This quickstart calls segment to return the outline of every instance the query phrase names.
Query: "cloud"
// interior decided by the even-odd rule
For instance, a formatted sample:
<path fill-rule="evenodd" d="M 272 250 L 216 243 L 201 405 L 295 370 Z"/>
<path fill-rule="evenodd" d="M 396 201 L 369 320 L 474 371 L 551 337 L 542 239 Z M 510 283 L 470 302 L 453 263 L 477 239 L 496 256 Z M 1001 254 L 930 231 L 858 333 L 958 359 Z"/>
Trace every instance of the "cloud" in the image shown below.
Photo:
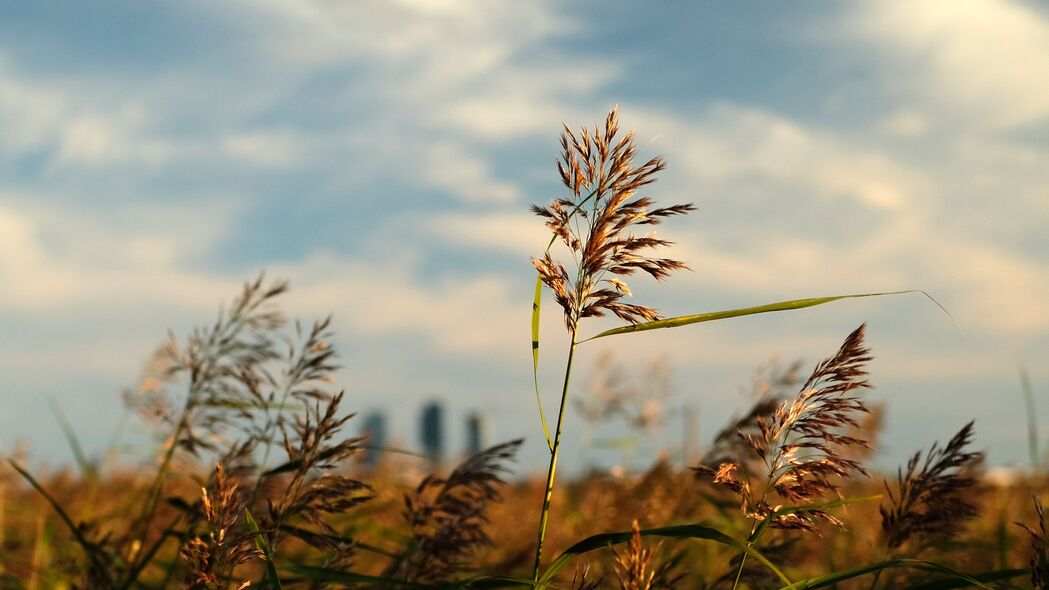
<path fill-rule="evenodd" d="M 221 141 L 222 150 L 234 158 L 263 167 L 276 168 L 286 168 L 299 162 L 309 153 L 311 145 L 309 138 L 289 129 L 236 132 L 225 136 Z"/>
<path fill-rule="evenodd" d="M 217 203 L 206 209 L 198 205 L 183 207 L 129 207 L 122 211 L 107 210 L 103 216 L 86 208 L 69 209 L 50 205 L 35 205 L 32 197 L 6 194 L 0 210 L 0 274 L 5 277 L 6 287 L 0 293 L 0 310 L 51 317 L 92 308 L 112 318 L 133 309 L 152 306 L 214 307 L 218 294 L 227 292 L 228 281 L 208 279 L 186 269 L 192 255 L 208 249 L 228 226 L 230 203 Z"/>
<path fill-rule="evenodd" d="M 515 184 L 494 178 L 485 160 L 478 157 L 470 150 L 450 142 L 435 142 L 426 148 L 421 168 L 422 180 L 450 195 L 468 202 L 493 203 L 511 203 L 516 201 L 522 192 Z"/>
<path fill-rule="evenodd" d="M 63 94 L 26 79 L 14 70 L 7 59 L 0 52 L 0 126 L 5 130 L 0 136 L 0 146 L 16 153 L 37 149 L 54 136 L 58 128 L 60 120 L 68 109 L 67 102 Z"/>
<path fill-rule="evenodd" d="M 1049 118 L 1049 87 L 1044 82 L 1044 72 L 1049 71 L 1049 21 L 1043 12 L 1011 0 L 977 0 L 961 3 L 944 0 L 934 0 L 917 4 L 903 0 L 856 5 L 846 19 L 845 33 L 872 41 L 905 77 L 906 83 L 919 94 L 924 94 L 938 110 L 946 110 L 965 119 L 966 127 L 1009 128 L 1045 121 Z"/>
<path fill-rule="evenodd" d="M 768 111 L 730 103 L 713 104 L 698 119 L 642 108 L 637 113 L 625 108 L 623 117 L 651 137 L 658 137 L 650 148 L 671 153 L 671 166 L 679 161 L 689 184 L 717 192 L 731 182 L 759 178 L 776 187 L 796 187 L 813 196 L 829 199 L 848 198 L 870 208 L 889 211 L 912 210 L 918 206 L 927 186 L 923 176 L 880 152 L 846 140 L 836 133 L 816 128 Z"/>

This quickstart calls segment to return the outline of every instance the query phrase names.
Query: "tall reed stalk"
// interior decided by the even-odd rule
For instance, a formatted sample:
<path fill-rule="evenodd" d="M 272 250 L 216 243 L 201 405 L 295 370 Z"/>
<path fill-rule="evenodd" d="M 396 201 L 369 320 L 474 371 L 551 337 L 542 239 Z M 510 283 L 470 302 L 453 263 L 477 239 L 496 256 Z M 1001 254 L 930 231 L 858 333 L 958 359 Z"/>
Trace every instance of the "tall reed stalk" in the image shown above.
<path fill-rule="evenodd" d="M 636 148 L 632 131 L 618 140 L 618 113 L 613 109 L 606 118 L 604 126 L 581 130 L 577 136 L 566 125 L 561 137 L 562 155 L 558 167 L 562 180 L 572 196 L 555 200 L 547 207 L 533 206 L 533 212 L 545 219 L 553 234 L 551 245 L 559 239 L 570 253 L 575 273 L 572 279 L 566 267 L 552 256 L 549 247 L 542 257 L 533 259 L 541 281 L 552 290 L 563 311 L 570 342 L 554 435 L 548 442 L 550 454 L 544 496 L 540 513 L 533 571 L 533 585 L 537 585 L 555 480 L 564 418 L 581 320 L 610 313 L 632 324 L 660 319 L 654 309 L 620 301 L 631 292 L 621 278 L 642 270 L 657 279 L 665 278 L 672 272 L 686 267 L 682 262 L 646 255 L 652 250 L 670 244 L 651 235 L 638 236 L 629 232 L 635 225 L 657 225 L 663 218 L 687 213 L 695 208 L 690 204 L 652 209 L 653 201 L 649 197 L 637 196 L 637 190 L 655 181 L 655 175 L 664 168 L 663 160 L 657 156 L 638 166 L 633 165 Z M 533 350 L 538 350 L 537 324 L 533 321 Z M 539 307 L 537 301 L 533 309 L 537 315 Z"/>
<path fill-rule="evenodd" d="M 848 298 L 866 297 L 913 292 L 903 291 L 830 296 L 777 302 L 769 304 L 662 319 L 654 308 L 623 302 L 632 293 L 623 279 L 641 270 L 659 281 L 688 266 L 676 260 L 651 256 L 651 252 L 672 244 L 649 233 L 641 236 L 632 232 L 639 226 L 657 225 L 667 218 L 696 210 L 691 203 L 658 208 L 650 197 L 637 195 L 640 189 L 656 181 L 656 175 L 666 167 L 661 157 L 655 157 L 638 166 L 633 162 L 637 151 L 633 131 L 619 137 L 617 109 L 612 109 L 602 125 L 574 133 L 566 124 L 561 135 L 561 156 L 556 165 L 569 196 L 555 199 L 546 207 L 532 205 L 532 211 L 544 219 L 553 236 L 541 257 L 531 259 L 538 273 L 532 316 L 533 371 L 540 417 L 550 453 L 545 488 L 539 518 L 532 576 L 532 588 L 546 586 L 547 575 L 539 577 L 556 476 L 566 404 L 570 388 L 572 367 L 578 345 L 597 338 L 771 312 L 801 309 Z M 562 311 L 570 341 L 555 429 L 551 439 L 538 388 L 539 325 L 543 285 L 549 288 Z M 578 338 L 582 319 L 611 314 L 628 323 L 584 339 Z M 551 253 L 556 243 L 566 250 L 572 272 Z"/>

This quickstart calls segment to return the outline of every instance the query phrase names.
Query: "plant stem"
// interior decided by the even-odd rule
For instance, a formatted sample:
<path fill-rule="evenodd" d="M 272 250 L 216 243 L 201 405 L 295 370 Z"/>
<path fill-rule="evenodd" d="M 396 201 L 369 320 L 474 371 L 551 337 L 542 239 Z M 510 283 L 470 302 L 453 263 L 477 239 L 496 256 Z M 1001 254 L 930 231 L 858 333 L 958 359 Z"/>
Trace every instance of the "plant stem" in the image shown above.
<path fill-rule="evenodd" d="M 741 579 L 743 573 L 746 560 L 749 554 L 749 551 L 744 551 L 741 557 L 739 568 L 732 587 L 732 590 L 736 589 Z M 756 523 L 752 526 L 752 530 L 748 538 L 747 550 L 748 549 L 756 542 L 755 534 L 758 528 L 758 524 Z"/>
<path fill-rule="evenodd" d="M 560 440 L 572 367 L 576 345 L 576 330 L 573 328 L 571 335 L 571 343 L 568 355 L 557 422 L 552 447 L 550 453 L 550 458 L 544 498 L 542 506 L 538 528 L 536 551 L 532 579 L 532 587 L 536 588 L 539 577 L 539 571 L 545 535 L 547 527 L 551 500 L 553 491 Z"/>

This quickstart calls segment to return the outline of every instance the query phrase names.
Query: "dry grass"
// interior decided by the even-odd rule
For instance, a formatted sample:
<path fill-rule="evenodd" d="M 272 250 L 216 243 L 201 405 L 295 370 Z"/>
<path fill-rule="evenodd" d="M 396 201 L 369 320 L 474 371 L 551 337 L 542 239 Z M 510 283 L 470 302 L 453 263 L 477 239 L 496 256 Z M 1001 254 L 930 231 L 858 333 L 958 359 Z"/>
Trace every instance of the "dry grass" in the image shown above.
<path fill-rule="evenodd" d="M 652 255 L 670 243 L 632 231 L 693 210 L 692 204 L 655 208 L 651 198 L 637 195 L 665 166 L 658 156 L 638 166 L 632 132 L 620 136 L 614 109 L 601 127 L 563 132 L 559 174 L 571 195 L 535 209 L 567 251 L 568 267 L 548 250 L 532 262 L 561 307 L 571 340 L 555 434 L 547 437 L 551 455 L 545 479 L 526 477 L 508 485 L 508 469 L 521 441 L 493 446 L 445 472 L 427 473 L 393 455 L 372 471 L 360 459 L 363 440 L 346 433 L 354 418 L 333 378 L 339 364 L 327 318 L 308 327 L 286 321 L 276 303 L 289 287 L 282 282 L 251 281 L 214 323 L 194 331 L 182 343 L 171 337 L 151 361 L 139 386 L 125 394 L 125 403 L 158 434 L 154 460 L 33 475 L 19 455 L 0 474 L 0 588 L 315 588 L 338 587 L 431 589 L 511 587 L 644 590 L 672 588 L 872 588 L 1045 587 L 1049 580 L 1046 517 L 1038 498 L 1049 492 L 1047 474 L 1036 471 L 1009 485 L 993 485 L 982 477 L 972 422 L 946 443 L 917 454 L 892 478 L 875 477 L 867 465 L 882 421 L 864 400 L 870 356 L 861 326 L 802 383 L 796 365 L 765 372 L 753 383 L 753 405 L 710 440 L 701 465 L 681 470 L 659 460 L 646 472 L 617 477 L 595 473 L 556 487 L 554 479 L 578 330 L 582 319 L 611 314 L 631 324 L 596 337 L 807 307 L 858 295 L 815 298 L 661 320 L 653 308 L 623 302 L 631 292 L 624 279 L 639 270 L 661 280 L 685 263 Z M 645 408 L 665 395 L 656 369 L 631 387 L 598 379 L 599 405 L 576 404 L 599 420 L 615 416 L 642 430 L 659 424 Z"/>

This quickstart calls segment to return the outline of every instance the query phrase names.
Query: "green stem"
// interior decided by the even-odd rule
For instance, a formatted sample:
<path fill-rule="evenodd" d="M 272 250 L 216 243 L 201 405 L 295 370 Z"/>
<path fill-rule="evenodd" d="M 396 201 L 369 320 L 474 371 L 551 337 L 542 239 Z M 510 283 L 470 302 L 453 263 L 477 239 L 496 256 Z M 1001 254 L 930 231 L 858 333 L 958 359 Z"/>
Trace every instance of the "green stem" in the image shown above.
<path fill-rule="evenodd" d="M 538 529 L 536 552 L 533 570 L 532 583 L 533 588 L 537 587 L 544 540 L 547 527 L 550 507 L 554 485 L 560 440 L 565 412 L 567 396 L 576 343 L 576 330 L 572 330 L 571 343 L 567 360 L 558 417 L 556 425 L 546 483 L 545 493 L 541 511 Z"/>
<path fill-rule="evenodd" d="M 142 514 L 139 520 L 143 529 L 143 537 L 149 530 L 168 470 L 175 454 L 182 431 L 187 427 L 190 404 L 187 400 L 186 407 L 172 436 L 171 442 L 165 452 L 162 462 L 159 467 L 150 489 L 150 493 L 144 506 Z"/>
<path fill-rule="evenodd" d="M 752 527 L 752 531 L 748 537 L 747 546 L 747 550 L 744 551 L 741 557 L 739 568 L 732 587 L 732 590 L 736 590 L 737 587 L 741 579 L 746 560 L 749 554 L 749 550 L 753 545 L 756 540 L 755 535 L 758 529 L 758 525 L 756 522 Z"/>

